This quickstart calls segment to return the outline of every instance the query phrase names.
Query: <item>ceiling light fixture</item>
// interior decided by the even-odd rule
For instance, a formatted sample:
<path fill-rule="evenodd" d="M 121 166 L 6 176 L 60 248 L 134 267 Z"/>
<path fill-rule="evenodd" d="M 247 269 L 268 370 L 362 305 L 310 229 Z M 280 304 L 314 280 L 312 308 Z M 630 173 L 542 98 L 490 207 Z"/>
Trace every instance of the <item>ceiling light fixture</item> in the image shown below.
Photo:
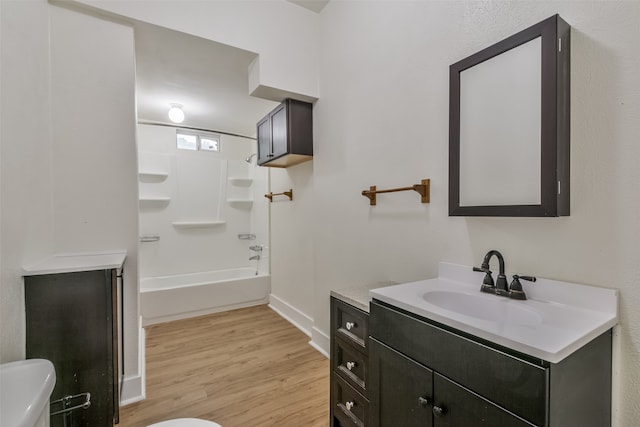
<path fill-rule="evenodd" d="M 181 123 L 183 122 L 185 117 L 184 112 L 182 109 L 183 105 L 176 103 L 171 103 L 170 105 L 171 107 L 168 112 L 169 119 L 173 122 L 176 123 Z"/>

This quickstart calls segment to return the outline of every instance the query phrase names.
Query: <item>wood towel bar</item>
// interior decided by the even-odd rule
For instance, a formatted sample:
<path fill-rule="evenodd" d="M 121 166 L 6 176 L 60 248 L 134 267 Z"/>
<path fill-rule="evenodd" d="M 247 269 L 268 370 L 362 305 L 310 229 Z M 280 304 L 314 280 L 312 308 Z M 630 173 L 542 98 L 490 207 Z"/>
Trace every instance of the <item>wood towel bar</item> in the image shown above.
<path fill-rule="evenodd" d="M 387 193 L 394 192 L 407 191 L 412 190 L 418 192 L 421 196 L 421 203 L 430 203 L 430 179 L 422 179 L 420 184 L 412 185 L 414 186 L 398 188 L 382 190 L 377 190 L 375 186 L 370 186 L 370 190 L 363 190 L 362 195 L 369 198 L 371 207 L 372 206 L 376 205 L 376 195 L 380 193 Z"/>

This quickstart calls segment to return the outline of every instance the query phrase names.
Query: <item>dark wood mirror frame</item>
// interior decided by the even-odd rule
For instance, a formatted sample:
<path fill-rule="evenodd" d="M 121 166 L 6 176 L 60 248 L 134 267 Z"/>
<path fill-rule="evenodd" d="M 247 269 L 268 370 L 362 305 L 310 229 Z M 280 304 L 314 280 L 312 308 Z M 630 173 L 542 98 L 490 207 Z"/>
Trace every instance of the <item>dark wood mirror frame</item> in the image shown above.
<path fill-rule="evenodd" d="M 449 216 L 501 216 L 524 217 L 545 217 L 568 216 L 570 211 L 570 26 L 556 14 L 549 18 L 472 55 L 450 66 L 449 167 Z M 460 206 L 460 76 L 461 72 L 539 37 L 541 38 L 541 65 L 541 166 L 540 187 L 541 203 L 536 205 L 512 205 Z"/>

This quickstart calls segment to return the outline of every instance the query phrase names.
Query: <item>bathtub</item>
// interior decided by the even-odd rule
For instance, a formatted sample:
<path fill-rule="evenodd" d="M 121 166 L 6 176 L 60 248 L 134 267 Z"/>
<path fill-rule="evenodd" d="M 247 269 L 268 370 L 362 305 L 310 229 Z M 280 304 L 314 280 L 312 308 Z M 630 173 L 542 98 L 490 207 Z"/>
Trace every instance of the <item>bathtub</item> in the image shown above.
<path fill-rule="evenodd" d="M 256 274 L 256 270 L 251 268 L 234 269 L 145 278 L 140 279 L 140 303 L 143 326 L 163 322 L 197 316 L 249 306 L 267 303 L 270 291 L 270 276 L 263 273 Z"/>

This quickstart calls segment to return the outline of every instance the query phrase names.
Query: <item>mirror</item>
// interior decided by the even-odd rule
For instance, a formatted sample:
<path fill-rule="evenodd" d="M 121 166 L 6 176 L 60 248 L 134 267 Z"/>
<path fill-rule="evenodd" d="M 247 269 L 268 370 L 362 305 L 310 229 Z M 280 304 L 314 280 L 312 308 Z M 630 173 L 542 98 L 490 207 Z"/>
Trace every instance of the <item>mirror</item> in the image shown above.
<path fill-rule="evenodd" d="M 555 15 L 504 40 L 450 66 L 450 148 L 449 171 L 449 216 L 558 216 L 569 215 L 569 151 L 570 27 L 559 16 Z"/>

